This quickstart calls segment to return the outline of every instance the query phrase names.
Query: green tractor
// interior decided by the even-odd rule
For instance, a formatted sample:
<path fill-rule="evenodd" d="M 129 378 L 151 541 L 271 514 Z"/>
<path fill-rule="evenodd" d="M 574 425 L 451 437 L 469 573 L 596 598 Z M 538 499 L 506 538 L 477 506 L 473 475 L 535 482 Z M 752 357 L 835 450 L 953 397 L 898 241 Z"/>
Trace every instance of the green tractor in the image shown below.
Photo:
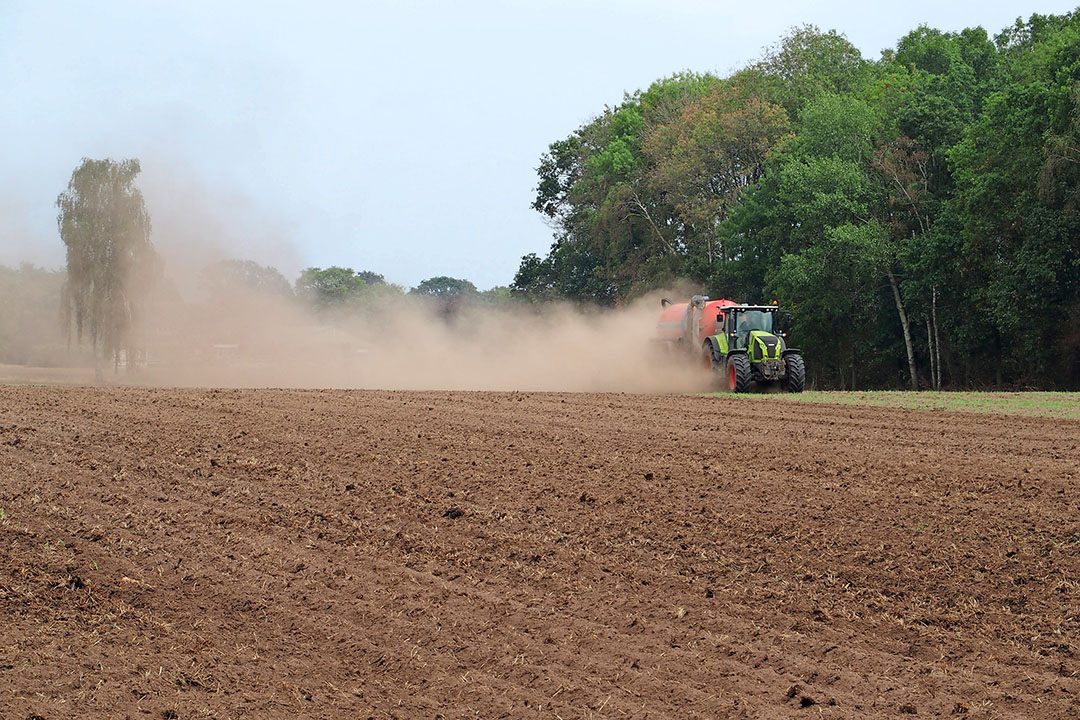
<path fill-rule="evenodd" d="M 707 368 L 726 381 L 726 387 L 733 392 L 744 393 L 755 387 L 778 386 L 786 392 L 801 393 L 805 384 L 805 364 L 799 349 L 788 347 L 783 326 L 790 314 L 779 309 L 777 305 L 745 305 L 726 299 L 712 300 L 704 296 L 695 296 L 687 303 L 673 303 L 665 298 L 661 302 L 663 310 L 659 319 L 657 339 L 673 349 L 682 348 L 682 354 L 700 352 Z"/>
<path fill-rule="evenodd" d="M 724 379 L 728 390 L 739 393 L 748 391 L 755 385 L 778 384 L 785 392 L 801 393 L 805 384 L 805 364 L 799 349 L 788 347 L 782 326 L 788 315 L 774 306 L 737 305 L 723 308 L 717 319 L 715 334 L 704 339 L 703 350 L 711 368 Z"/>

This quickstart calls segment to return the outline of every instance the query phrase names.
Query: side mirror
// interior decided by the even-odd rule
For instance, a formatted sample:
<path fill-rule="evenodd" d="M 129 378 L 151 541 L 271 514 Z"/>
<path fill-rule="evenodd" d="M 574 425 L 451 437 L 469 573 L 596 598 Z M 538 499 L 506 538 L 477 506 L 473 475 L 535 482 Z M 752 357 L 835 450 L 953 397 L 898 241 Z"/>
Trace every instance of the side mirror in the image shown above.
<path fill-rule="evenodd" d="M 671 305 L 672 303 L 673 302 L 666 298 L 662 298 L 660 302 L 663 309 Z"/>

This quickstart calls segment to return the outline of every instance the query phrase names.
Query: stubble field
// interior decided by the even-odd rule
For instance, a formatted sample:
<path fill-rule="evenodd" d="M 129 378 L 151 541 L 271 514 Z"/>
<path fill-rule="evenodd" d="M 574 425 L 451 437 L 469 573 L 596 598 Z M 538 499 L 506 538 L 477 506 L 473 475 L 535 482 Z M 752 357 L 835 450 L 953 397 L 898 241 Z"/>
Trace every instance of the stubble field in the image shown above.
<path fill-rule="evenodd" d="M 1080 718 L 1080 424 L 1078 420 L 696 396 L 532 393 L 110 389 L 0 386 L 0 718 L 502 718 L 717 718 Z"/>

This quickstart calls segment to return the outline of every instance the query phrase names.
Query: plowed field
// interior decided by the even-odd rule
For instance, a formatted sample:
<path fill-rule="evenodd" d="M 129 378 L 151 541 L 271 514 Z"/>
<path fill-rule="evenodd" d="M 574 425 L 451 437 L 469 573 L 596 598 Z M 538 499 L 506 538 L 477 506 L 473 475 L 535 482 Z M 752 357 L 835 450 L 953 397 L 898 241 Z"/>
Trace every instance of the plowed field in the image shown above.
<path fill-rule="evenodd" d="M 773 402 L 720 397 L 341 391 L 225 391 L 9 387 L 0 389 L 0 707 L 2 718 L 565 718 L 1077 718 L 1080 712 L 1080 421 Z"/>

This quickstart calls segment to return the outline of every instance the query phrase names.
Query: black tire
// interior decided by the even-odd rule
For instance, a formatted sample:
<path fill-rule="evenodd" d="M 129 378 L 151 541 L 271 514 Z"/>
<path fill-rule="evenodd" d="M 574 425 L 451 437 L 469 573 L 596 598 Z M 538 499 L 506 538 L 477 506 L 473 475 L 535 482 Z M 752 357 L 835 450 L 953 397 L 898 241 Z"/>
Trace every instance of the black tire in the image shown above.
<path fill-rule="evenodd" d="M 751 376 L 751 365 L 747 355 L 741 354 L 728 355 L 727 363 L 728 390 L 737 393 L 744 393 L 749 391 L 752 383 Z"/>
<path fill-rule="evenodd" d="M 787 366 L 787 371 L 786 376 L 783 382 L 783 388 L 786 392 L 793 393 L 799 393 L 803 391 L 805 384 L 805 364 L 802 356 L 795 354 L 785 356 L 785 362 Z"/>
<path fill-rule="evenodd" d="M 707 341 L 703 343 L 701 355 L 702 365 L 703 369 L 710 373 L 714 372 L 717 366 L 716 358 L 712 350 L 711 343 Z"/>

